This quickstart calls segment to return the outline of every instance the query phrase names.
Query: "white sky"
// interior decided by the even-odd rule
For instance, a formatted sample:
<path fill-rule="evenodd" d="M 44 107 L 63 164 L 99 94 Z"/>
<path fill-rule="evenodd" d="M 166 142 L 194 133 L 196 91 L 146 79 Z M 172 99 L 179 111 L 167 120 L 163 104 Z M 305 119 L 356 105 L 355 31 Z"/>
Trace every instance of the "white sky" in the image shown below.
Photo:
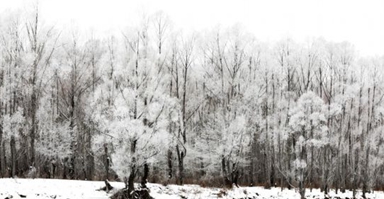
<path fill-rule="evenodd" d="M 355 44 L 357 50 L 363 55 L 384 55 L 384 0 L 187 0 L 55 0 L 39 0 L 42 14 L 46 21 L 55 23 L 60 26 L 66 26 L 70 24 L 75 24 L 81 29 L 93 29 L 97 31 L 106 32 L 123 29 L 136 21 L 143 12 L 149 14 L 162 10 L 169 15 L 176 28 L 181 28 L 187 31 L 208 29 L 217 25 L 228 26 L 240 23 L 262 41 L 274 41 L 288 36 L 300 41 L 321 36 L 328 40 L 335 41 L 349 41 Z M 32 0 L 0 0 L 0 12 L 24 6 L 25 2 L 31 3 Z"/>

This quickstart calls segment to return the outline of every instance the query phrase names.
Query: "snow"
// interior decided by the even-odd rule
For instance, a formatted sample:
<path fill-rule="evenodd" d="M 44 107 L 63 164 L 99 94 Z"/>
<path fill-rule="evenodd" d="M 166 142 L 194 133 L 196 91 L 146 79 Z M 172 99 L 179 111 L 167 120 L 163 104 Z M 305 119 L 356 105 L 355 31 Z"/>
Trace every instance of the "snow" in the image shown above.
<path fill-rule="evenodd" d="M 75 198 L 82 199 L 108 199 L 114 191 L 113 190 L 109 193 L 96 190 L 104 186 L 104 182 L 100 181 L 61 180 L 55 179 L 17 179 L 5 178 L 0 180 L 0 199 L 7 198 L 11 198 L 16 199 L 21 198 L 20 195 L 24 195 L 28 199 L 71 199 Z M 278 188 L 265 189 L 261 187 L 243 187 L 231 189 L 213 188 L 206 188 L 195 185 L 186 185 L 182 186 L 174 185 L 167 185 L 167 186 L 149 183 L 148 186 L 151 190 L 150 195 L 156 199 L 175 199 L 186 198 L 190 199 L 197 198 L 207 199 L 222 198 L 254 198 L 267 199 L 271 198 L 278 199 L 291 199 L 301 198 L 297 191 Z M 313 189 L 311 193 L 309 189 L 306 192 L 306 197 L 309 198 L 324 199 L 324 194 L 318 189 Z M 330 198 L 334 198 L 337 196 L 341 198 L 351 198 L 352 192 L 341 193 L 337 194 L 333 191 L 330 192 Z M 377 192 L 369 193 L 367 196 L 372 199 L 380 199 L 384 198 L 384 192 L 378 191 Z M 120 182 L 111 182 L 111 185 L 118 189 L 123 188 L 124 184 Z M 357 198 L 362 198 L 360 190 L 357 195 Z"/>
<path fill-rule="evenodd" d="M 52 179 L 15 179 L 7 178 L 5 179 L 0 179 L 0 199 L 7 197 L 14 196 L 11 198 L 18 198 L 18 194 L 25 195 L 27 199 L 32 198 L 47 198 L 51 199 L 54 198 L 58 199 L 77 198 L 89 198 L 100 199 L 109 198 L 105 192 L 97 191 L 95 190 L 105 185 L 100 181 L 91 182 L 91 181 L 64 180 Z"/>

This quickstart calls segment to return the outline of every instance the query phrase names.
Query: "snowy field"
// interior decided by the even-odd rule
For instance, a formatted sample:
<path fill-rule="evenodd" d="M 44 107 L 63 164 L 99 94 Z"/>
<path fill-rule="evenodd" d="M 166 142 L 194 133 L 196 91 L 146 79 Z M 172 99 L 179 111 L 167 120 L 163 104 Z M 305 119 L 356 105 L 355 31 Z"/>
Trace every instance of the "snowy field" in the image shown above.
<path fill-rule="evenodd" d="M 10 198 L 15 199 L 22 198 L 33 199 L 31 198 L 52 199 L 107 199 L 112 194 L 102 191 L 98 191 L 96 190 L 104 186 L 104 182 L 98 181 L 83 181 L 67 180 L 45 179 L 8 179 L 0 179 L 0 199 Z M 195 185 L 187 185 L 183 186 L 171 185 L 165 186 L 157 184 L 148 184 L 151 191 L 151 196 L 157 199 L 174 199 L 187 198 L 191 199 L 196 198 L 208 199 L 213 198 L 237 198 L 276 199 L 296 199 L 300 198 L 299 194 L 294 190 L 285 190 L 283 191 L 279 188 L 273 188 L 269 190 L 264 189 L 261 187 L 243 187 L 230 190 L 215 188 L 205 188 Z M 307 198 L 323 199 L 324 195 L 317 189 L 315 189 L 311 192 L 307 189 Z M 350 191 L 343 194 L 336 194 L 332 192 L 329 198 L 351 198 L 352 194 Z M 375 192 L 368 194 L 368 198 L 375 199 L 384 199 L 384 192 Z M 117 188 L 122 188 L 124 183 L 111 182 L 111 185 Z M 358 198 L 362 198 L 360 191 L 358 194 Z"/>

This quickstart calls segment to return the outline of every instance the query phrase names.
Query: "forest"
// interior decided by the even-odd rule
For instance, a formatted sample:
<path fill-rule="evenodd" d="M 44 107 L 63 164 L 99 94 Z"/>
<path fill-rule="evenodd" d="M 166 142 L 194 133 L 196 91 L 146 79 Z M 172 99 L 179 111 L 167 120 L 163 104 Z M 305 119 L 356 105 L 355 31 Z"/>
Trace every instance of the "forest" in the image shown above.
<path fill-rule="evenodd" d="M 172 25 L 171 19 L 163 12 L 145 15 L 135 25 L 127 24 L 127 28 L 116 34 L 100 37 L 82 32 L 79 28 L 58 29 L 45 23 L 36 8 L 27 13 L 0 14 L 0 177 L 29 177 L 71 179 L 124 181 L 130 190 L 134 189 L 132 182 L 174 184 L 198 184 L 204 186 L 253 186 L 298 188 L 303 196 L 306 188 L 318 188 L 327 193 L 331 188 L 340 191 L 362 189 L 363 193 L 384 188 L 384 82 L 384 57 L 361 57 L 352 44 L 347 42 L 332 42 L 322 38 L 313 38 L 301 43 L 288 38 L 269 43 L 259 40 L 240 25 L 228 27 L 213 27 L 209 30 L 197 32 L 183 32 Z"/>

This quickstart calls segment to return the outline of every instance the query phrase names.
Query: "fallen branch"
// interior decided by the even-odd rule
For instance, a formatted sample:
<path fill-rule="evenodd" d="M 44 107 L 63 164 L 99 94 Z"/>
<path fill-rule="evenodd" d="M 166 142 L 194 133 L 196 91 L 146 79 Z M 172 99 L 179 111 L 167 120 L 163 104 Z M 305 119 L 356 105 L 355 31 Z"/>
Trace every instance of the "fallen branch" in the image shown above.
<path fill-rule="evenodd" d="M 96 190 L 99 191 L 106 191 L 108 193 L 110 193 L 108 192 L 114 188 L 114 187 L 110 185 L 110 182 L 109 184 L 108 180 L 103 181 L 105 182 L 105 186 L 99 189 Z"/>
<path fill-rule="evenodd" d="M 148 199 L 153 199 L 155 198 L 151 197 L 149 193 L 151 191 L 147 188 L 140 188 L 136 189 L 130 193 L 128 193 L 128 189 L 124 188 L 125 189 L 122 189 L 117 192 L 110 197 L 112 199 Z"/>

